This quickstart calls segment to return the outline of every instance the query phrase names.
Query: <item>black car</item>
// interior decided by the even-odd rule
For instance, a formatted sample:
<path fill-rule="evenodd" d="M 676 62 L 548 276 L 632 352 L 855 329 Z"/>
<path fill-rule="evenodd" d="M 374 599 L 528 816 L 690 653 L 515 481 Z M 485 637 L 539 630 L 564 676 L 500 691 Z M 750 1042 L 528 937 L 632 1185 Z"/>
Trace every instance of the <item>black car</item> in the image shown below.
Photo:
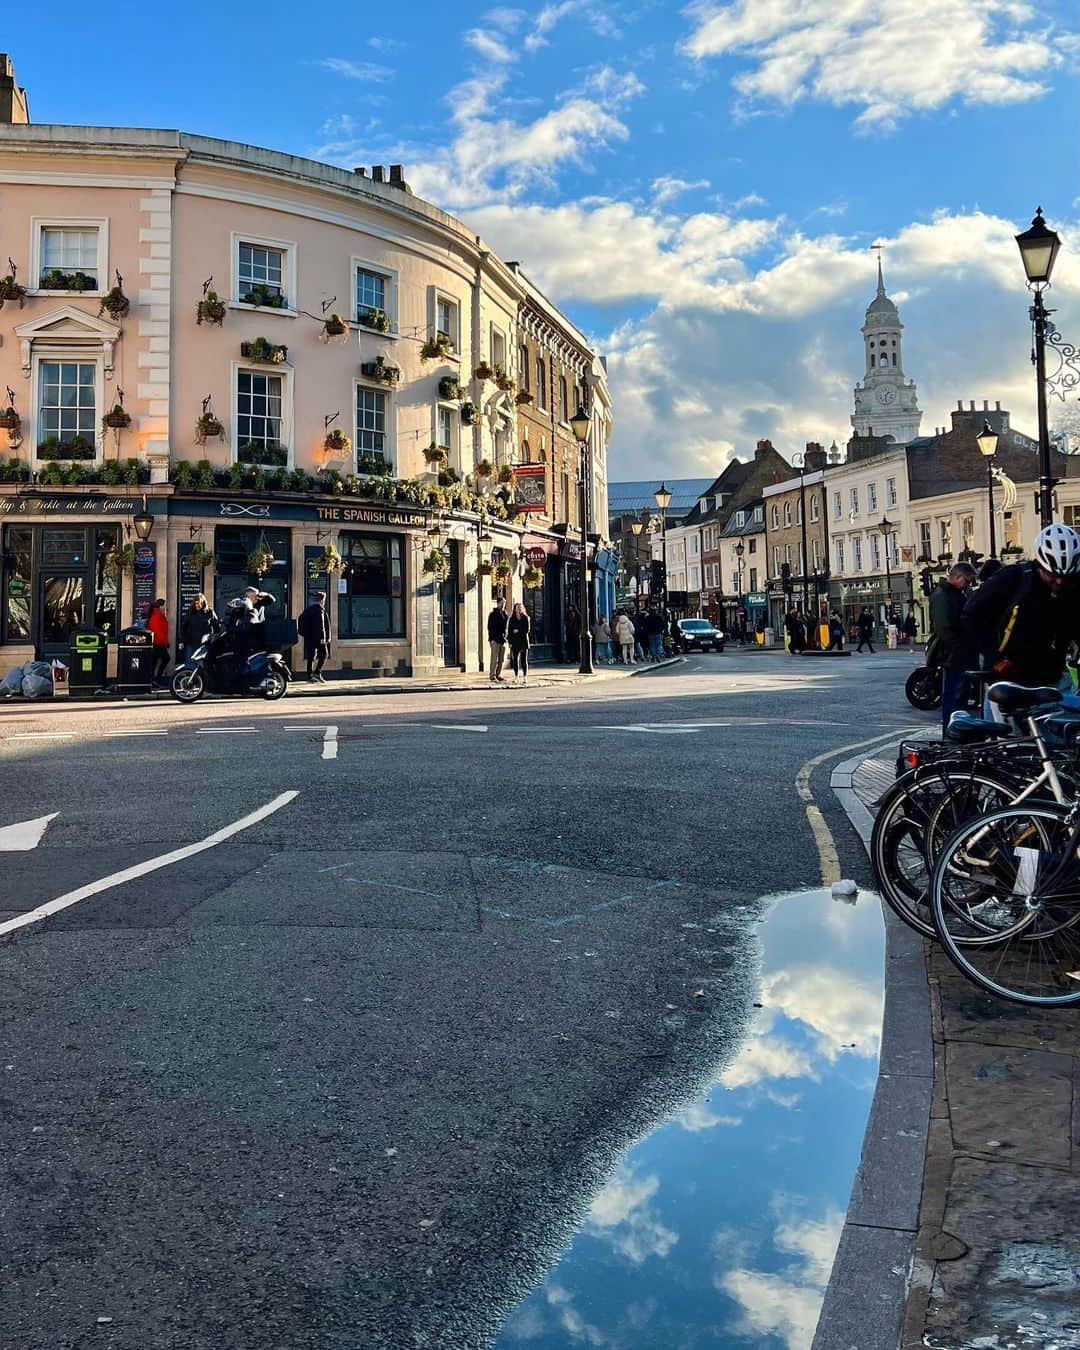
<path fill-rule="evenodd" d="M 710 621 L 700 618 L 679 619 L 676 624 L 677 635 L 675 639 L 675 646 L 680 652 L 713 650 L 722 652 L 724 648 L 725 634 L 717 629 Z"/>

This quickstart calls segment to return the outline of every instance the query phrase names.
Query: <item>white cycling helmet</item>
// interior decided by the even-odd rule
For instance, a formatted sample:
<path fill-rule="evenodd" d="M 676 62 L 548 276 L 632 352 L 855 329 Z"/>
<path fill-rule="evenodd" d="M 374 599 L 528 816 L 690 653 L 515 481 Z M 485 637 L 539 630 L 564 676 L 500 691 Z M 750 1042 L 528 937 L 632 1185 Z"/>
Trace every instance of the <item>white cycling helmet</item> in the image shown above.
<path fill-rule="evenodd" d="M 1070 527 L 1060 523 L 1053 523 L 1041 530 L 1036 540 L 1034 555 L 1036 562 L 1048 571 L 1056 575 L 1068 576 L 1080 573 L 1080 535 Z"/>

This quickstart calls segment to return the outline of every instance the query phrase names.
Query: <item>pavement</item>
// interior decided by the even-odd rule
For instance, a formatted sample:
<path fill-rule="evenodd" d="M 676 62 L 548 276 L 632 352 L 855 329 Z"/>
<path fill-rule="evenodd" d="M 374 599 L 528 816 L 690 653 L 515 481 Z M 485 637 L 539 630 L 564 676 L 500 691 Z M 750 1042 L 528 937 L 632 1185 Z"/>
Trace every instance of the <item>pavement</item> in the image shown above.
<path fill-rule="evenodd" d="M 919 937 L 888 915 L 887 996 L 879 1086 L 846 1225 L 814 1350 L 867 1350 L 879 1346 L 902 1350 L 1076 1350 L 1080 1338 L 1080 1011 L 1028 1009 L 992 998 L 965 979 L 936 944 Z M 874 801 L 893 779 L 894 745 L 853 760 L 834 771 L 831 782 L 864 842 L 868 841 Z"/>

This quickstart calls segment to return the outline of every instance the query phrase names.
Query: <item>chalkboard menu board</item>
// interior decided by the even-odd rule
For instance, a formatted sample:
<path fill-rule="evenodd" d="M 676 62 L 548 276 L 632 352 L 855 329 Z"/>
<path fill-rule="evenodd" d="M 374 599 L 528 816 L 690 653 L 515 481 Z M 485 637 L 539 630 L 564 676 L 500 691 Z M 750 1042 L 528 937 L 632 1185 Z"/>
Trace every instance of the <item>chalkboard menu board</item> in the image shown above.
<path fill-rule="evenodd" d="M 192 565 L 191 558 L 196 546 L 192 543 L 181 543 L 177 548 L 178 573 L 176 626 L 178 631 L 184 615 L 188 612 L 195 597 L 203 592 L 203 573 L 201 569 Z"/>
<path fill-rule="evenodd" d="M 156 596 L 156 543 L 140 541 L 134 544 L 135 560 L 133 579 L 133 623 L 138 624 L 144 623 Z"/>
<path fill-rule="evenodd" d="M 433 657 L 435 653 L 434 638 L 434 630 L 436 607 L 436 582 L 432 579 L 418 587 L 415 610 L 415 649 L 417 656 Z"/>

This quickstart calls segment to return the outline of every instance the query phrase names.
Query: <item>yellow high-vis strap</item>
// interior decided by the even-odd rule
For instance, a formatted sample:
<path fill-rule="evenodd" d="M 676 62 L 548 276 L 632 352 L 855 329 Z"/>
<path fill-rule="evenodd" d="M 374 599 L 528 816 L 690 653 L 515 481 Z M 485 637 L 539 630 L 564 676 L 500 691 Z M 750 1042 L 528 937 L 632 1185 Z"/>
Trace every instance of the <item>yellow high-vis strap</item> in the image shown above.
<path fill-rule="evenodd" d="M 998 649 L 999 653 L 1003 653 L 1007 645 L 1014 627 L 1019 610 L 1019 603 L 1013 606 Z"/>

